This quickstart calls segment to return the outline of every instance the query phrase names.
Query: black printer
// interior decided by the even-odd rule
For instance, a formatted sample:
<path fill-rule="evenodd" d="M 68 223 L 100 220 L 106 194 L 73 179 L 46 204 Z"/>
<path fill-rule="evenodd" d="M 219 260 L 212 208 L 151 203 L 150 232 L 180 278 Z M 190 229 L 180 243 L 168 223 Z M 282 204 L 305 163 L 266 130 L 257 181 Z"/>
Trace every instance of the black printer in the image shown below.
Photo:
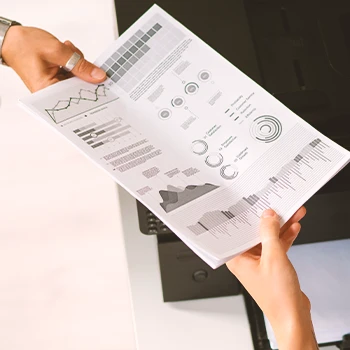
<path fill-rule="evenodd" d="M 169 13 L 297 114 L 334 141 L 350 151 L 350 0 L 344 0 L 176 0 L 158 0 L 157 4 Z M 255 303 L 225 266 L 214 271 L 180 241 L 158 218 L 141 204 L 137 202 L 140 231 L 147 235 L 157 235 L 160 266 L 164 301 L 173 301 L 244 294 L 255 349 L 270 349 L 262 313 Z M 302 222 L 302 231 L 295 243 L 299 244 L 350 238 L 350 206 L 347 201 L 350 196 L 350 167 L 347 167 L 334 178 L 306 203 L 308 214 Z M 119 33 L 123 32 L 154 4 L 154 0 L 115 0 Z"/>

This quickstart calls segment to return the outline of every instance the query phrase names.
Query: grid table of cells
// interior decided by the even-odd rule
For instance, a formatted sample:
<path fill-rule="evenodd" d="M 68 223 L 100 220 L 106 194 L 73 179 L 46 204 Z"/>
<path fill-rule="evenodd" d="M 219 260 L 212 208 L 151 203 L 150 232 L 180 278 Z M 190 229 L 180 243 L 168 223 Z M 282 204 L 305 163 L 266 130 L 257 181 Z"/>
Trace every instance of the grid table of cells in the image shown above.
<path fill-rule="evenodd" d="M 141 82 L 150 71 L 153 68 L 163 60 L 183 39 L 185 35 L 160 15 L 156 15 L 143 27 L 133 35 L 105 61 L 101 68 L 106 71 L 107 76 L 111 78 L 111 80 L 128 93 Z"/>

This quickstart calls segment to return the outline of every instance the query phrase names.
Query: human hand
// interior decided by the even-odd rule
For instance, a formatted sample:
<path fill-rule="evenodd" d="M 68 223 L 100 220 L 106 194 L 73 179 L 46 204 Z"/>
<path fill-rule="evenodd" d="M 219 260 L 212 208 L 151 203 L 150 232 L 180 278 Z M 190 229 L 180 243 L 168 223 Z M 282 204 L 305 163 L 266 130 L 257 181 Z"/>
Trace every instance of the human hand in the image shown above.
<path fill-rule="evenodd" d="M 301 228 L 299 221 L 306 215 L 306 209 L 302 206 L 284 226 L 280 229 L 279 216 L 272 210 L 268 210 L 263 213 L 260 226 L 261 244 L 226 263 L 229 269 L 240 281 L 257 303 L 271 323 L 280 349 L 291 349 L 295 350 L 318 349 L 314 336 L 310 312 L 310 302 L 301 290 L 298 278 L 295 270 L 287 256 L 287 252 L 296 238 Z"/>
<path fill-rule="evenodd" d="M 88 82 L 97 83 L 104 81 L 107 78 L 105 72 L 84 59 L 83 54 L 69 41 L 62 43 L 56 38 L 49 33 L 40 29 L 36 28 L 20 26 L 12 26 L 8 31 L 5 37 L 2 48 L 2 56 L 7 65 L 13 68 L 32 93 L 57 82 L 68 78 L 74 75 Z M 65 65 L 75 51 L 82 57 L 71 72 L 67 72 L 60 67 Z"/>

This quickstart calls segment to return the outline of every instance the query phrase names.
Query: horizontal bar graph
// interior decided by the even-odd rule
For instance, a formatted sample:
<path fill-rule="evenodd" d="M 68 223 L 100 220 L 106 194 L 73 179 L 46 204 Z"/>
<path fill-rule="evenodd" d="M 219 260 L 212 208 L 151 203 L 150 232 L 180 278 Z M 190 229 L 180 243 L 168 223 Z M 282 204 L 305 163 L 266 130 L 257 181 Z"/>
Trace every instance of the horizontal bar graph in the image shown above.
<path fill-rule="evenodd" d="M 118 139 L 131 133 L 129 130 L 132 127 L 130 125 L 126 125 L 122 123 L 122 119 L 117 117 L 110 120 L 101 124 L 91 123 L 85 126 L 80 127 L 72 131 L 85 142 L 93 148 L 97 148 L 109 143 L 113 142 Z"/>

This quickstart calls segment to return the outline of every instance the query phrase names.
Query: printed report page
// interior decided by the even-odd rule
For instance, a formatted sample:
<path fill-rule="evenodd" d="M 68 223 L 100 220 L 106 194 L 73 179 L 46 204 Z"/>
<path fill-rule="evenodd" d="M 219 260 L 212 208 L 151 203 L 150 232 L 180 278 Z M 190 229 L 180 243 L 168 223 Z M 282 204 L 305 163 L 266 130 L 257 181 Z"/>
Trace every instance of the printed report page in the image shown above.
<path fill-rule="evenodd" d="M 283 223 L 321 187 L 350 161 L 349 152 L 322 135 L 283 105 L 164 11 L 155 5 L 101 55 L 95 63 L 106 71 L 108 78 L 103 84 L 92 85 L 73 78 L 50 87 L 21 101 L 26 108 L 60 132 L 154 213 L 188 245 L 213 268 L 218 267 L 231 257 L 259 243 L 258 225 L 261 212 L 269 207 L 276 210 Z"/>

